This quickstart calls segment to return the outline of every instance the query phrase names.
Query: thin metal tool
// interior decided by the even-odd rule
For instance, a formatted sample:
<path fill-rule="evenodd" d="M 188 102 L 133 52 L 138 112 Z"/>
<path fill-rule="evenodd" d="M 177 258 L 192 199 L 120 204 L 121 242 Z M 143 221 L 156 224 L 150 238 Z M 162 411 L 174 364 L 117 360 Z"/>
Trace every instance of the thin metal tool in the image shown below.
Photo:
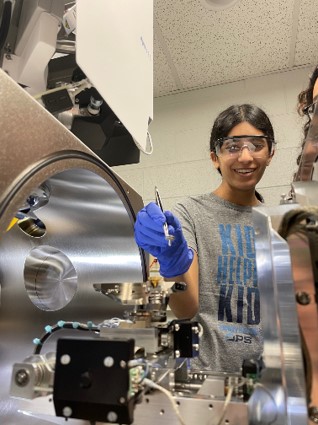
<path fill-rule="evenodd" d="M 163 225 L 164 235 L 165 233 L 165 238 L 168 242 L 168 245 L 171 246 L 171 242 L 174 240 L 174 236 L 169 234 L 169 231 L 167 222 L 166 221 Z M 157 187 L 155 185 L 155 199 L 156 203 L 163 213 L 163 208 L 159 192 Z"/>

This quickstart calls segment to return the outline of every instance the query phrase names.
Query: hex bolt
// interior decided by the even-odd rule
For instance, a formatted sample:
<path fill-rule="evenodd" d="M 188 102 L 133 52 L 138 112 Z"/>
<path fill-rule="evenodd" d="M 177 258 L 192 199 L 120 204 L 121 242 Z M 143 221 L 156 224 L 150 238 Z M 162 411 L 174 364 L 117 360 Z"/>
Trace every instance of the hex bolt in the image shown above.
<path fill-rule="evenodd" d="M 22 387 L 26 386 L 29 382 L 29 380 L 30 380 L 28 371 L 24 369 L 21 369 L 17 371 L 15 377 L 15 381 L 18 386 Z"/>
<path fill-rule="evenodd" d="M 72 414 L 72 410 L 69 406 L 65 406 L 63 409 L 62 414 L 63 412 L 63 416 L 67 418 L 71 416 Z"/>
<path fill-rule="evenodd" d="M 308 305 L 310 302 L 311 301 L 310 296 L 307 292 L 297 292 L 296 295 L 296 299 L 299 304 L 304 305 Z"/>
<path fill-rule="evenodd" d="M 109 412 L 108 412 L 107 416 L 107 420 L 110 422 L 116 422 L 118 417 L 119 416 L 115 413 L 117 412 L 111 411 Z"/>

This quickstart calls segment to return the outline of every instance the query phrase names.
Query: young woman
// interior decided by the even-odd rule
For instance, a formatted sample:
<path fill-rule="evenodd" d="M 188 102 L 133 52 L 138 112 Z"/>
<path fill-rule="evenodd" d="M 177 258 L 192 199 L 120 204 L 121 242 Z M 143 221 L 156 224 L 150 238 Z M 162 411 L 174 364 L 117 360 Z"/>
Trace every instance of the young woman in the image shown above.
<path fill-rule="evenodd" d="M 318 65 L 313 71 L 309 79 L 308 85 L 306 89 L 300 92 L 298 96 L 298 102 L 297 109 L 300 116 L 306 116 L 307 120 L 303 128 L 304 138 L 301 144 L 301 149 L 303 149 L 311 122 L 314 111 L 318 98 Z M 297 159 L 297 165 L 299 165 L 301 157 L 302 151 Z"/>
<path fill-rule="evenodd" d="M 260 357 L 263 344 L 260 323 L 260 311 L 255 259 L 254 232 L 252 220 L 252 207 L 261 204 L 255 188 L 273 157 L 275 144 L 273 128 L 267 115 L 259 108 L 253 105 L 245 104 L 231 106 L 220 114 L 215 121 L 212 129 L 210 141 L 210 154 L 213 165 L 221 174 L 222 182 L 213 192 L 189 198 L 175 206 L 174 214 L 167 211 L 163 214 L 156 204 L 150 203 L 138 213 L 135 228 L 135 237 L 138 245 L 159 259 L 161 275 L 172 280 L 188 283 L 186 292 L 172 294 L 170 298 L 170 307 L 178 318 L 193 318 L 201 324 L 203 332 L 200 342 L 200 355 L 192 363 L 192 368 L 231 372 L 239 371 L 244 359 L 256 359 Z M 170 247 L 165 237 L 162 226 L 166 221 L 168 225 L 170 234 L 175 237 Z"/>

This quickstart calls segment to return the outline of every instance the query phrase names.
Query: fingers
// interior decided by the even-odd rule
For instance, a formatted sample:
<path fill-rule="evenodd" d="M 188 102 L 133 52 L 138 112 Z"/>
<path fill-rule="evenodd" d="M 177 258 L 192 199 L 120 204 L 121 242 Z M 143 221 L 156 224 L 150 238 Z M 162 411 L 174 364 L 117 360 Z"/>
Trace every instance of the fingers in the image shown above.
<path fill-rule="evenodd" d="M 164 214 L 161 210 L 156 203 L 152 202 L 145 207 L 145 210 L 148 215 L 152 220 L 161 224 L 162 226 L 166 220 L 166 218 Z"/>
<path fill-rule="evenodd" d="M 137 219 L 135 225 L 135 238 L 138 245 L 142 247 L 146 245 L 156 247 L 165 247 L 167 244 L 164 234 L 163 225 L 165 223 L 166 219 L 160 208 L 156 204 L 152 202 L 142 209 L 137 215 Z"/>
<path fill-rule="evenodd" d="M 181 228 L 181 225 L 178 219 L 173 213 L 169 211 L 165 211 L 164 213 L 166 220 L 167 224 L 175 229 L 177 229 Z"/>
<path fill-rule="evenodd" d="M 167 246 L 167 242 L 164 235 L 163 228 L 160 229 L 160 231 L 156 231 L 152 228 L 148 228 L 144 226 L 138 226 L 140 227 L 135 226 L 135 237 L 136 241 L 139 246 L 143 246 L 145 245 L 157 247 L 165 247 Z"/>

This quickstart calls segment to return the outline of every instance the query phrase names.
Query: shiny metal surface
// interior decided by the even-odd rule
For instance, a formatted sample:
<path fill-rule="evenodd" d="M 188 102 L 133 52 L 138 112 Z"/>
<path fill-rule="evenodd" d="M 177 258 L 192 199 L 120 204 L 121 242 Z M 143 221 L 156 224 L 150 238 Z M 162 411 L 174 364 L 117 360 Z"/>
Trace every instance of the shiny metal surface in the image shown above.
<path fill-rule="evenodd" d="M 315 281 L 312 269 L 312 263 L 310 249 L 308 239 L 298 234 L 294 234 L 288 237 L 288 243 L 290 247 L 293 266 L 293 275 L 295 283 L 295 290 L 297 302 L 297 309 L 303 342 L 305 361 L 306 359 L 306 378 L 307 388 L 310 400 L 308 405 L 312 408 L 317 408 L 318 404 L 318 345 L 317 341 L 318 323 L 318 317 L 316 296 Z M 303 298 L 306 302 L 300 302 Z"/>
<path fill-rule="evenodd" d="M 276 231 L 283 215 L 288 211 L 295 207 L 295 205 L 282 205 L 274 208 L 259 207 L 253 209 L 253 217 L 255 229 L 256 259 L 258 277 L 261 299 L 261 312 L 264 341 L 264 349 L 263 358 L 265 365 L 262 375 L 260 384 L 252 396 L 249 402 L 251 418 L 251 424 L 271 423 L 277 425 L 297 425 L 308 424 L 306 394 L 301 345 L 295 299 L 294 284 L 291 269 L 291 262 L 288 244 Z M 265 395 L 271 400 L 272 408 L 270 403 L 263 404 L 261 401 Z M 265 421 L 271 414 L 275 413 L 271 418 L 271 422 Z"/>
<path fill-rule="evenodd" d="M 295 286 L 296 303 L 302 341 L 303 356 L 305 365 L 307 396 L 309 411 L 309 415 L 314 424 L 317 422 L 318 402 L 318 346 L 317 342 L 318 330 L 318 316 L 316 291 L 317 271 L 318 239 L 318 229 L 317 225 L 318 217 L 318 208 L 312 206 L 308 207 L 300 207 L 291 211 L 283 217 L 283 221 L 278 232 L 287 240 L 290 249 L 293 275 Z"/>
<path fill-rule="evenodd" d="M 105 319 L 123 314 L 124 307 L 110 301 L 103 295 L 94 291 L 93 284 L 112 282 L 141 282 L 146 280 L 147 260 L 134 241 L 133 225 L 136 213 L 143 205 L 141 197 L 93 153 L 0 69 L 0 125 L 1 129 L 0 172 L 0 287 L 1 291 L 0 328 L 0 423 L 8 425 L 57 423 L 64 424 L 64 419 L 56 418 L 47 413 L 53 408 L 51 401 L 38 399 L 31 402 L 25 402 L 9 397 L 12 368 L 13 363 L 22 361 L 34 351 L 32 340 L 43 335 L 45 325 L 53 325 L 60 320 L 101 323 Z M 45 232 L 38 236 L 24 230 L 11 220 L 31 196 L 40 197 L 27 217 L 41 220 L 45 226 Z M 46 342 L 43 352 L 55 351 L 56 339 L 62 335 L 60 331 Z M 75 331 L 65 331 L 65 335 L 79 334 Z M 83 421 L 74 421 L 77 425 Z"/>
<path fill-rule="evenodd" d="M 317 200 L 316 202 L 318 190 L 318 182 L 316 181 L 296 181 L 292 183 L 292 187 L 295 194 L 295 198 L 297 203 L 303 206 L 308 206 L 317 205 Z"/>
<path fill-rule="evenodd" d="M 119 303 L 127 305 L 144 305 L 148 303 L 147 290 L 145 283 L 135 283 L 125 282 L 127 283 L 103 284 L 93 284 L 96 291 L 100 292 L 109 298 Z"/>
<path fill-rule="evenodd" d="M 68 257 L 58 250 L 49 246 L 41 246 L 31 250 L 25 261 L 24 268 L 24 276 L 25 288 L 28 295 L 33 304 L 41 310 L 50 311 L 55 311 L 64 307 L 72 300 L 76 293 L 78 284 L 77 279 L 77 274 L 75 269 Z"/>
<path fill-rule="evenodd" d="M 232 400 L 231 404 L 227 407 L 225 416 L 222 422 L 220 422 L 225 402 L 224 397 L 215 398 L 199 396 L 198 398 L 188 397 L 186 394 L 183 396 L 175 395 L 175 399 L 178 403 L 179 410 L 185 424 L 216 425 L 220 424 L 233 425 L 239 425 L 248 424 L 248 414 L 247 405 L 240 400 Z M 144 402 L 136 406 L 134 424 L 139 425 L 148 425 L 151 423 L 158 425 L 179 425 L 180 422 L 175 412 L 169 399 L 163 394 L 158 391 L 156 392 L 147 394 L 144 398 Z"/>

